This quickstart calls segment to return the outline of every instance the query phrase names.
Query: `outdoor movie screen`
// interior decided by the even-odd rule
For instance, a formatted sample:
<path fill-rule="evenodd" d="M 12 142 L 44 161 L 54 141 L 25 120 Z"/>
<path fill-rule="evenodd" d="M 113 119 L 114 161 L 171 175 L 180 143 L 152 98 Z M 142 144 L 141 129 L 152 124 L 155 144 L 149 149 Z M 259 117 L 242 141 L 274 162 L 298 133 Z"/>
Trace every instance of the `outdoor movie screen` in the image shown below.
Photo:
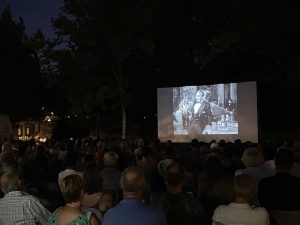
<path fill-rule="evenodd" d="M 247 82 L 231 83 L 195 86 L 170 87 L 157 89 L 158 138 L 163 142 L 170 140 L 174 142 L 191 142 L 195 137 L 199 141 L 209 142 L 213 139 L 217 141 L 223 140 L 232 142 L 237 139 L 244 141 L 249 141 L 257 143 L 258 139 L 257 99 L 257 90 L 255 81 Z"/>

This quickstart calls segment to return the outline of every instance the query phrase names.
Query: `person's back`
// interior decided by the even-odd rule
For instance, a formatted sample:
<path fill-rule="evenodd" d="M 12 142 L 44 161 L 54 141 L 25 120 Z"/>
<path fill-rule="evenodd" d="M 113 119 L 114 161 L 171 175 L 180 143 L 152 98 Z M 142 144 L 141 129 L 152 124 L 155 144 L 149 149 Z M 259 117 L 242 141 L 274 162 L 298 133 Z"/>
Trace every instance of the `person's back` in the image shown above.
<path fill-rule="evenodd" d="M 257 185 L 263 177 L 263 175 L 261 171 L 259 166 L 261 165 L 263 161 L 263 157 L 259 150 L 258 149 L 254 147 L 246 148 L 241 159 L 246 168 L 237 170 L 235 172 L 235 176 L 242 174 L 248 174 L 254 178 L 256 182 Z"/>
<path fill-rule="evenodd" d="M 213 215 L 213 225 L 222 224 L 232 224 L 255 225 L 270 225 L 268 211 L 264 208 L 259 207 L 255 208 L 249 205 L 255 194 L 256 190 L 256 184 L 254 178 L 247 174 L 242 174 L 235 177 L 234 182 L 234 186 L 235 200 L 227 205 L 222 205 L 216 208 Z"/>
<path fill-rule="evenodd" d="M 204 214 L 204 209 L 200 202 L 191 194 L 187 193 L 163 193 L 159 198 L 157 205 L 160 208 L 165 212 L 167 219 L 169 225 L 183 225 L 188 223 L 189 225 L 196 224 L 207 224 L 207 219 Z"/>
<path fill-rule="evenodd" d="M 286 211 L 295 210 L 300 210 L 300 192 L 299 194 L 300 186 L 300 178 L 290 174 L 291 169 L 293 165 L 293 153 L 288 149 L 281 148 L 277 152 L 275 158 L 275 167 L 277 172 L 276 175 L 262 179 L 259 185 L 258 190 L 258 199 L 261 205 L 269 209 L 278 210 L 288 210 Z"/>
<path fill-rule="evenodd" d="M 196 224 L 207 224 L 207 219 L 202 205 L 192 194 L 183 192 L 182 189 L 185 178 L 185 172 L 183 166 L 177 163 L 171 163 L 167 168 L 165 176 L 166 189 L 167 191 L 156 198 L 153 198 L 152 204 L 160 208 L 165 212 L 167 219 L 168 225 L 184 225 L 188 222 L 189 225 Z"/>
<path fill-rule="evenodd" d="M 267 218 L 268 213 L 265 209 L 260 207 L 254 208 L 252 208 L 248 203 L 247 205 L 243 204 L 238 204 L 233 202 L 227 205 L 222 205 L 217 208 L 214 213 L 213 220 L 213 225 L 217 225 L 219 221 L 219 223 L 223 225 L 235 224 L 252 225 L 261 225 L 262 219 L 266 222 L 262 224 L 269 224 L 268 221 L 268 216 Z M 220 221 L 220 217 L 221 218 L 223 222 Z"/>
<path fill-rule="evenodd" d="M 124 199 L 121 201 L 114 207 L 110 209 L 106 212 L 102 221 L 103 225 L 162 225 L 166 225 L 166 218 L 162 211 L 156 208 L 146 205 L 143 201 L 143 193 L 146 187 L 146 179 L 143 170 L 138 167 L 134 166 L 128 168 L 123 171 L 121 178 L 121 186 L 123 191 L 123 195 Z"/>
<path fill-rule="evenodd" d="M 119 157 L 117 153 L 113 151 L 108 151 L 110 152 L 105 152 L 104 155 L 103 159 L 104 167 L 100 172 L 100 174 L 102 181 L 102 189 L 106 191 L 113 191 L 114 193 L 118 193 L 119 191 L 119 183 L 121 175 L 121 171 L 120 170 L 116 168 L 118 163 Z"/>
<path fill-rule="evenodd" d="M 138 200 L 130 199 L 126 199 L 121 201 L 118 205 L 108 210 L 104 216 L 103 221 L 102 220 L 103 225 L 116 225 L 120 224 L 125 225 L 137 225 L 141 224 L 146 225 L 161 225 L 166 224 L 164 215 L 161 211 L 154 207 L 150 207 L 143 202 Z"/>
<path fill-rule="evenodd" d="M 20 181 L 17 174 L 13 173 L 6 173 L 1 176 L 1 188 L 5 195 L 0 201 L 0 225 L 9 225 L 17 223 L 26 223 L 30 224 L 32 221 L 32 224 L 37 223 L 43 224 L 47 224 L 47 220 L 50 215 L 50 213 L 40 202 L 37 198 L 24 192 L 20 191 L 18 186 Z"/>

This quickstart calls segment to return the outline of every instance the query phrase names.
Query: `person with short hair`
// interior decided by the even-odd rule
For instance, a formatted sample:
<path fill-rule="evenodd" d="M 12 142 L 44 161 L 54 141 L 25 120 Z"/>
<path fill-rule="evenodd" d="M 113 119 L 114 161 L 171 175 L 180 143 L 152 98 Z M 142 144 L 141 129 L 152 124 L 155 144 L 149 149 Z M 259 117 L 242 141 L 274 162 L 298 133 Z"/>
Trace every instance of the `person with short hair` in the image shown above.
<path fill-rule="evenodd" d="M 236 170 L 235 172 L 235 176 L 242 174 L 248 174 L 252 176 L 255 180 L 257 185 L 257 187 L 260 181 L 264 176 L 259 166 L 262 164 L 263 160 L 263 156 L 259 149 L 255 147 L 251 147 L 246 149 L 245 150 L 241 160 L 246 167 L 246 168 Z"/>
<path fill-rule="evenodd" d="M 183 166 L 176 162 L 174 162 L 167 167 L 166 172 L 164 177 L 167 191 L 158 196 L 157 199 L 153 199 L 152 204 L 160 208 L 166 213 L 168 225 L 184 225 L 188 222 L 189 225 L 204 225 L 208 224 L 207 216 L 201 203 L 196 199 L 192 193 L 187 193 L 182 190 L 185 179 L 185 170 Z"/>
<path fill-rule="evenodd" d="M 100 176 L 102 180 L 102 187 L 103 191 L 112 193 L 116 199 L 121 195 L 119 185 L 121 175 L 122 171 L 117 168 L 118 160 L 119 162 L 119 157 L 117 153 L 113 151 L 109 151 L 104 153 L 103 162 L 105 167 L 100 170 Z"/>
<path fill-rule="evenodd" d="M 123 200 L 119 202 L 116 206 L 108 210 L 104 216 L 103 221 L 103 225 L 161 225 L 165 225 L 167 224 L 165 215 L 162 211 L 156 208 L 146 205 L 143 201 L 143 193 L 147 186 L 146 178 L 144 172 L 140 167 L 136 166 L 132 166 L 125 169 L 122 173 L 120 183 L 121 188 L 123 191 Z"/>
<path fill-rule="evenodd" d="M 81 201 L 83 194 L 83 183 L 82 178 L 76 174 L 72 174 L 67 176 L 61 181 L 60 188 L 64 199 L 66 204 L 62 207 L 60 207 L 49 217 L 48 224 L 51 225 L 71 224 L 82 225 L 99 225 L 101 224 L 97 217 L 90 211 L 83 213 L 81 210 Z"/>
<path fill-rule="evenodd" d="M 268 213 L 266 209 L 261 207 L 251 207 L 249 203 L 250 203 L 255 194 L 256 188 L 256 184 L 255 179 L 251 176 L 247 174 L 242 174 L 235 177 L 233 185 L 235 197 L 234 201 L 227 205 L 222 205 L 216 208 L 213 215 L 213 225 L 222 224 L 232 224 L 255 225 L 269 225 L 270 223 L 269 217 Z"/>
<path fill-rule="evenodd" d="M 293 152 L 289 149 L 283 147 L 283 148 L 278 149 L 275 155 L 275 165 L 276 173 L 274 176 L 263 178 L 259 184 L 258 189 L 258 199 L 261 205 L 268 209 L 277 210 L 291 211 L 300 210 L 300 178 L 292 175 L 290 173 L 293 166 Z"/>
<path fill-rule="evenodd" d="M 83 177 L 83 173 L 79 171 L 76 170 L 76 165 L 79 158 L 77 153 L 75 151 L 71 150 L 66 153 L 64 163 L 66 168 L 65 169 L 65 170 L 59 172 L 58 177 L 58 185 L 60 186 L 62 180 L 67 176 L 72 174 L 76 174 L 80 176 L 81 178 Z"/>
<path fill-rule="evenodd" d="M 50 216 L 50 212 L 40 203 L 39 199 L 27 193 L 22 191 L 20 178 L 17 173 L 13 172 L 5 172 L 1 177 L 1 190 L 5 195 L 0 201 L 0 225 L 24 224 L 28 225 L 43 224 L 41 225 L 47 224 L 48 217 Z"/>

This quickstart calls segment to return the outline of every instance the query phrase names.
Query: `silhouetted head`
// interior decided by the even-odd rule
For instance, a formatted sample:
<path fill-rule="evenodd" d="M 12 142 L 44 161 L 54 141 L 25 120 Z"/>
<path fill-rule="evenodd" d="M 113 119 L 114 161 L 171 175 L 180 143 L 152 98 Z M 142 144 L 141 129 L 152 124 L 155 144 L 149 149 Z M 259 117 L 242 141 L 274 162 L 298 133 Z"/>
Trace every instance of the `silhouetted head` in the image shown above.
<path fill-rule="evenodd" d="M 120 181 L 120 185 L 124 193 L 133 193 L 142 194 L 146 187 L 146 178 L 144 172 L 140 167 L 136 166 L 132 166 L 125 169 L 122 173 Z"/>
<path fill-rule="evenodd" d="M 242 157 L 242 161 L 245 166 L 252 167 L 258 167 L 263 161 L 263 156 L 261 152 L 256 148 L 254 147 L 250 147 L 252 148 L 247 148 L 244 152 Z"/>
<path fill-rule="evenodd" d="M 235 196 L 236 198 L 240 198 L 245 200 L 249 202 L 251 200 L 255 193 L 256 189 L 256 184 L 255 179 L 251 176 L 247 174 L 243 174 L 236 176 L 234 179 L 233 185 Z"/>
<path fill-rule="evenodd" d="M 275 167 L 277 171 L 279 170 L 283 170 L 290 171 L 293 165 L 293 153 L 290 149 L 283 147 L 278 149 L 275 155 Z"/>
<path fill-rule="evenodd" d="M 165 175 L 165 181 L 168 185 L 173 186 L 179 185 L 183 183 L 185 175 L 183 166 L 182 166 L 178 163 L 171 163 L 167 168 Z"/>

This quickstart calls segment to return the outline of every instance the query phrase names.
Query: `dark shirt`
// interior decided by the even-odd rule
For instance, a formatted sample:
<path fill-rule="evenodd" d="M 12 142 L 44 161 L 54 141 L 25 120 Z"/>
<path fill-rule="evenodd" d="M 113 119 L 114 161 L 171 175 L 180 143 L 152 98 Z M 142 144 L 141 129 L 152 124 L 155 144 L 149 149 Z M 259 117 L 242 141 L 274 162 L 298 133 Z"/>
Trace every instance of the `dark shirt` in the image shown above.
<path fill-rule="evenodd" d="M 262 206 L 268 209 L 288 211 L 300 210 L 300 178 L 294 176 L 287 173 L 277 173 L 275 176 L 264 178 L 260 181 L 258 188 L 258 199 L 261 205 Z"/>
<path fill-rule="evenodd" d="M 158 197 L 154 200 L 153 205 L 154 205 L 162 209 L 166 213 L 168 225 L 195 225 L 193 224 L 202 225 L 207 224 L 207 219 L 202 205 L 192 194 L 186 193 L 180 192 L 182 193 L 164 193 Z"/>
<path fill-rule="evenodd" d="M 193 106 L 190 110 L 191 114 L 190 123 L 188 130 L 189 134 L 192 138 L 197 138 L 198 135 L 201 135 L 206 126 L 207 125 L 211 123 L 213 117 L 210 105 L 210 103 L 204 100 L 205 101 L 202 101 L 200 106 L 196 112 L 195 113 L 194 108 L 195 104 Z M 196 104 L 200 104 L 198 103 L 196 103 Z"/>

